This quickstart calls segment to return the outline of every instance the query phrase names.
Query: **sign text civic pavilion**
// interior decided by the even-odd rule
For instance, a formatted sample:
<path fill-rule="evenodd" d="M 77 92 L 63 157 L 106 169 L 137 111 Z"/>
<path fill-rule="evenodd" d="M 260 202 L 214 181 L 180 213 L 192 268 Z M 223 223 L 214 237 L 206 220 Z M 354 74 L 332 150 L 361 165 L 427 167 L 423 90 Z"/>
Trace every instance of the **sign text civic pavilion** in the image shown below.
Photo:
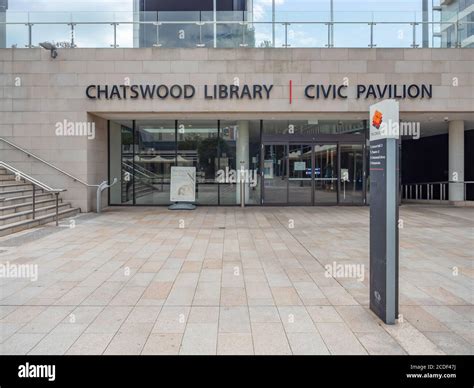
<path fill-rule="evenodd" d="M 161 84 L 102 85 L 94 84 L 86 87 L 86 96 L 90 99 L 120 100 L 129 99 L 191 99 L 197 96 L 197 87 L 190 84 L 175 84 L 171 85 Z M 432 98 L 432 84 L 405 84 L 401 85 L 391 84 L 372 84 L 366 85 L 358 83 L 355 87 L 355 99 L 428 99 Z M 271 100 L 271 94 L 274 88 L 274 84 L 247 84 L 241 85 L 229 84 L 215 84 L 213 85 L 204 85 L 201 90 L 202 98 L 210 100 L 223 100 L 227 99 L 234 100 L 246 99 L 251 100 Z M 304 87 L 304 97 L 311 100 L 328 99 L 347 99 L 349 85 L 339 84 L 309 84 Z M 290 102 L 293 95 L 293 85 L 290 80 L 289 87 Z"/>

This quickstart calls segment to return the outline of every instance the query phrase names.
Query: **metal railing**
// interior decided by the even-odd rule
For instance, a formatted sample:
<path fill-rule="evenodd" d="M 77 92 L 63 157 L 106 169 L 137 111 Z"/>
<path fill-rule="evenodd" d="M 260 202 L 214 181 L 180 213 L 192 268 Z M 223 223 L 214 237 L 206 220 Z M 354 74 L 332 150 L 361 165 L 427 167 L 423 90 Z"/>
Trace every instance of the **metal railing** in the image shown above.
<path fill-rule="evenodd" d="M 81 184 L 88 188 L 96 188 L 96 197 L 97 213 L 100 213 L 102 208 L 101 201 L 101 194 L 105 189 L 109 188 L 119 181 L 115 177 L 111 185 L 107 183 L 109 182 L 104 181 L 99 184 L 89 184 L 86 182 L 57 167 L 49 162 L 45 160 L 25 149 L 19 146 L 4 138 L 0 137 L 0 141 L 5 143 L 18 150 L 22 152 L 28 156 L 33 158 L 57 171 L 64 175 L 65 175 L 72 179 L 72 180 Z"/>
<path fill-rule="evenodd" d="M 429 37 L 441 35 L 437 46 L 432 42 L 430 47 L 463 47 L 463 42 L 468 40 L 474 21 L 445 21 L 441 22 L 403 21 L 280 21 L 271 22 L 239 20 L 220 21 L 208 20 L 160 20 L 146 21 L 124 20 L 122 21 L 49 21 L 0 22 L 0 26 L 6 28 L 7 43 L 9 47 L 37 47 L 41 41 L 54 42 L 59 48 L 142 47 L 212 47 L 216 48 L 261 47 L 329 47 L 362 47 L 419 48 L 432 40 L 422 36 L 423 27 L 432 28 Z M 441 26 L 444 35 L 435 32 L 435 27 Z M 269 30 L 276 30 L 275 34 L 268 35 Z M 26 29 L 18 31 L 18 27 Z"/>
<path fill-rule="evenodd" d="M 9 171 L 15 175 L 16 182 L 22 179 L 32 184 L 32 219 L 35 220 L 36 216 L 36 189 L 37 187 L 46 192 L 51 193 L 55 195 L 55 218 L 56 226 L 60 225 L 59 224 L 59 193 L 66 191 L 66 189 L 54 189 L 21 171 L 6 163 L 0 160 L 0 167 L 5 169 Z"/>
<path fill-rule="evenodd" d="M 463 201 L 469 201 L 467 189 L 469 184 L 474 184 L 474 181 L 440 181 L 438 182 L 430 182 L 412 183 L 402 184 L 401 189 L 401 198 L 405 200 L 425 200 L 432 201 L 430 200 L 440 201 L 440 202 L 449 200 L 448 189 L 449 191 L 449 184 L 463 184 Z"/>

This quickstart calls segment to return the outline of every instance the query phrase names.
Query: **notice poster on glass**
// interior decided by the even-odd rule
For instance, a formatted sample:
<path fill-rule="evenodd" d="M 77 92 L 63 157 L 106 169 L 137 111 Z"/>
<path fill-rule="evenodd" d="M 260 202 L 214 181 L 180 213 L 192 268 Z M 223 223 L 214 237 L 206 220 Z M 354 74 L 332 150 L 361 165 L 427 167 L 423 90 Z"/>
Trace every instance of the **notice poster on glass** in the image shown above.
<path fill-rule="evenodd" d="M 170 196 L 170 201 L 175 202 L 195 202 L 196 167 L 171 167 L 171 173 Z"/>
<path fill-rule="evenodd" d="M 306 162 L 294 162 L 294 171 L 305 171 L 306 169 Z"/>
<path fill-rule="evenodd" d="M 264 160 L 264 178 L 269 179 L 273 179 L 274 172 L 273 171 L 273 160 Z"/>

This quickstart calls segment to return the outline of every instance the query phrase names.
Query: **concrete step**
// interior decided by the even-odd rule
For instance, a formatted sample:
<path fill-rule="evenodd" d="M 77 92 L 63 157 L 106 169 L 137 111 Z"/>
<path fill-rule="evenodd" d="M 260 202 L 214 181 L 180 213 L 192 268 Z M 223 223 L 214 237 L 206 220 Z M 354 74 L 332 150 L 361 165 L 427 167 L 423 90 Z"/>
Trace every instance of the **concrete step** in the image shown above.
<path fill-rule="evenodd" d="M 0 216 L 0 225 L 5 225 L 17 222 L 24 220 L 33 218 L 33 213 L 32 208 L 31 210 L 27 210 L 19 212 L 4 215 Z M 55 213 L 56 209 L 56 205 L 47 205 L 49 206 L 37 207 L 35 210 L 35 218 L 51 213 Z M 59 203 L 59 210 L 64 210 L 72 207 L 69 203 L 68 203 Z"/>
<path fill-rule="evenodd" d="M 1 206 L 4 204 L 0 201 L 0 216 L 16 213 L 28 210 L 32 210 L 32 206 L 33 202 L 31 201 L 24 202 L 15 204 L 11 204 L 6 206 Z M 37 209 L 41 207 L 55 205 L 56 201 L 54 197 L 43 199 L 40 200 L 36 199 L 35 203 Z M 62 204 L 62 199 L 59 197 L 59 203 Z"/>
<path fill-rule="evenodd" d="M 5 225 L 0 225 L 0 237 L 4 236 L 21 231 L 27 229 L 32 228 L 49 223 L 55 221 L 55 213 L 48 213 L 48 214 L 38 217 L 35 220 L 29 219 L 24 220 Z M 59 219 L 63 219 L 65 218 L 72 217 L 80 213 L 80 208 L 68 208 L 59 212 Z"/>
<path fill-rule="evenodd" d="M 0 182 L 15 181 L 17 181 L 14 175 L 6 174 L 0 174 Z"/>
<path fill-rule="evenodd" d="M 1 196 L 0 194 L 0 206 L 7 206 L 17 204 L 22 204 L 29 201 L 32 201 L 32 194 L 29 194 L 25 195 L 19 195 L 15 197 L 11 197 L 7 198 Z M 47 192 L 45 193 L 36 193 L 35 197 L 36 201 L 49 198 L 54 198 L 54 194 L 52 193 Z"/>
<path fill-rule="evenodd" d="M 7 191 L 23 189 L 32 189 L 32 185 L 28 183 L 22 182 L 12 181 L 14 182 L 8 181 L 0 181 L 0 196 L 1 196 L 3 192 Z"/>
<path fill-rule="evenodd" d="M 7 199 L 9 198 L 23 196 L 28 195 L 32 195 L 33 191 L 32 187 L 31 186 L 28 188 L 21 189 L 15 188 L 11 188 L 7 190 L 1 191 L 0 192 L 0 197 Z M 42 194 L 44 190 L 36 188 L 36 194 Z"/>

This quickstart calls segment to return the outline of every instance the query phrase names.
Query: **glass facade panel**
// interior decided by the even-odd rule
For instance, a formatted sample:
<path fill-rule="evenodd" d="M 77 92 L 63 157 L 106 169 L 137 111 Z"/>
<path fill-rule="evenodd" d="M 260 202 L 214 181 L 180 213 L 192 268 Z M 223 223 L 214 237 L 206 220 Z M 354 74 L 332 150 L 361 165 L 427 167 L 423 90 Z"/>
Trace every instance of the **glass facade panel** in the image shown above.
<path fill-rule="evenodd" d="M 288 182 L 287 175 L 288 149 L 288 145 L 264 145 L 264 152 L 263 168 L 264 178 L 264 204 L 286 204 L 288 201 Z"/>
<path fill-rule="evenodd" d="M 260 121 L 238 120 L 234 121 L 220 121 L 219 142 L 219 171 L 217 175 L 219 182 L 219 196 L 221 205 L 233 205 L 240 204 L 240 176 L 244 178 L 245 196 L 245 204 L 260 204 L 260 194 L 261 190 L 259 169 L 260 155 Z M 244 170 L 244 175 L 240 175 L 242 167 Z"/>
<path fill-rule="evenodd" d="M 362 204 L 364 196 L 363 177 L 363 169 L 364 165 L 363 160 L 363 145 L 359 144 L 360 145 L 340 145 L 340 162 L 341 166 L 340 181 L 340 202 L 343 203 Z"/>
<path fill-rule="evenodd" d="M 133 126 L 133 121 L 127 121 L 119 122 L 109 121 L 109 168 L 110 174 L 109 181 L 111 182 L 117 177 L 118 183 L 114 185 L 109 189 L 110 203 L 115 205 L 122 204 L 132 205 L 134 202 L 133 197 L 134 186 L 133 161 L 134 149 Z"/>
<path fill-rule="evenodd" d="M 313 172 L 312 153 L 312 146 L 301 144 L 295 145 L 289 144 L 289 176 L 288 180 L 289 184 L 289 203 L 293 204 L 312 205 L 312 176 Z"/>
<path fill-rule="evenodd" d="M 175 138 L 175 121 L 135 121 L 136 152 L 134 157 L 135 191 L 135 198 L 136 204 L 150 205 L 155 204 L 170 204 L 170 181 L 171 167 L 176 165 Z"/>
<path fill-rule="evenodd" d="M 333 144 L 314 145 L 315 163 L 315 203 L 328 204 L 336 204 L 338 200 L 337 195 L 338 178 L 337 155 L 337 145 Z"/>
<path fill-rule="evenodd" d="M 218 129 L 218 120 L 212 120 L 206 121 L 202 120 L 193 120 L 189 121 L 178 121 L 177 128 L 177 166 L 192 166 L 196 167 L 196 204 L 218 205 L 218 185 L 216 181 L 216 173 L 218 170 L 218 150 L 219 146 Z"/>
<path fill-rule="evenodd" d="M 365 178 L 366 158 L 363 122 L 351 121 L 340 122 L 321 121 L 309 124 L 308 120 L 291 121 L 275 120 L 268 121 L 239 119 L 235 120 L 164 120 L 110 121 L 109 149 L 110 167 L 110 182 L 117 176 L 121 184 L 113 186 L 110 191 L 110 205 L 170 205 L 171 167 L 176 166 L 196 167 L 196 204 L 229 206 L 241 204 L 241 198 L 244 193 L 246 205 L 278 204 L 283 205 L 317 205 L 348 204 L 361 205 L 366 202 Z M 338 133 L 323 133 L 325 128 Z M 267 130 L 267 138 L 262 132 L 262 128 Z M 298 138 L 292 137 L 293 133 L 299 134 Z"/>
<path fill-rule="evenodd" d="M 290 141 L 292 135 L 305 135 L 336 134 L 362 134 L 365 129 L 365 125 L 364 121 L 357 121 L 347 120 L 343 121 L 329 120 L 322 120 L 315 119 L 311 120 L 263 120 L 263 134 L 266 136 L 277 136 L 275 135 L 287 136 Z"/>

